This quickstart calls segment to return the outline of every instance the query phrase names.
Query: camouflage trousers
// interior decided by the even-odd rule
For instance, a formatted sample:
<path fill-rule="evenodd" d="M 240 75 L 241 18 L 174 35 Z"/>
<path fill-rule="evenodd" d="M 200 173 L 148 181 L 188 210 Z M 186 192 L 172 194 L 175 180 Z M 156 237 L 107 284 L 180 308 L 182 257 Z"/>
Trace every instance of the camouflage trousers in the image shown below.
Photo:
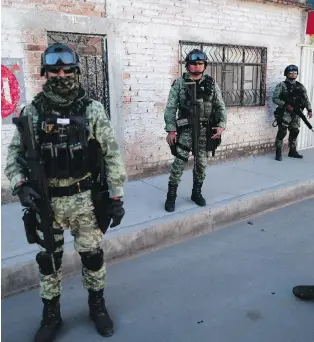
<path fill-rule="evenodd" d="M 84 192 L 69 196 L 56 198 L 52 198 L 52 206 L 55 214 L 53 224 L 54 234 L 54 238 L 58 246 L 56 252 L 63 252 L 64 236 L 64 230 L 70 228 L 70 232 L 74 239 L 74 247 L 77 252 L 85 252 L 92 251 L 98 248 L 103 238 L 103 234 L 99 228 L 93 211 L 94 207 L 91 198 L 91 191 L 84 191 Z M 62 277 L 62 266 L 55 274 L 48 275 L 40 274 L 40 294 L 42 298 L 51 299 L 61 294 L 62 287 L 61 283 Z M 105 288 L 106 266 L 105 262 L 99 271 L 94 271 L 89 270 L 82 264 L 83 287 L 96 291 Z M 43 239 L 42 232 L 37 231 L 38 236 Z M 41 251 L 46 251 L 41 246 Z"/>
<path fill-rule="evenodd" d="M 189 128 L 182 131 L 179 136 L 177 142 L 176 148 L 177 154 L 172 165 L 170 173 L 169 182 L 175 184 L 179 184 L 186 164 L 188 161 L 189 153 L 192 148 L 192 130 Z M 193 180 L 197 182 L 203 183 L 205 176 L 205 172 L 207 164 L 208 157 L 208 153 L 206 151 L 206 127 L 201 127 L 200 131 L 199 146 L 199 151 L 196 157 L 196 162 L 195 166 L 193 170 Z"/>
<path fill-rule="evenodd" d="M 300 119 L 299 117 L 295 117 L 291 118 L 289 113 L 285 113 L 284 117 L 283 118 L 283 122 L 278 122 L 278 131 L 276 137 L 275 143 L 276 149 L 282 149 L 283 145 L 283 141 L 286 135 L 288 130 L 290 131 L 288 140 L 290 150 L 296 149 L 297 143 L 297 139 L 299 132 L 300 123 Z"/>

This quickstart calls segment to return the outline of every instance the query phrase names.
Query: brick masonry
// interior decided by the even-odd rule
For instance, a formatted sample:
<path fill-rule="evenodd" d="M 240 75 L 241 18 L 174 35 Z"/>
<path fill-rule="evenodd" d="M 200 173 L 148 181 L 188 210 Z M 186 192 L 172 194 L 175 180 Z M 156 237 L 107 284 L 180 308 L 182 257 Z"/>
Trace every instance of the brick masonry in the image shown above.
<path fill-rule="evenodd" d="M 228 108 L 228 121 L 227 130 L 223 136 L 223 143 L 216 155 L 215 161 L 268 152 L 273 149 L 273 142 L 276 131 L 272 126 L 274 107 L 269 98 L 275 85 L 283 78 L 284 67 L 291 63 L 299 63 L 299 48 L 297 44 L 303 42 L 305 16 L 300 8 L 287 6 L 261 3 L 254 1 L 204 1 L 200 2 L 195 0 L 172 2 L 165 0 L 136 2 L 127 0 L 122 0 L 115 8 L 115 16 L 119 22 L 129 21 L 124 25 L 116 25 L 116 32 L 124 44 L 124 71 L 128 73 L 124 80 L 123 109 L 125 126 L 124 135 L 126 143 L 125 148 L 125 155 L 129 176 L 141 177 L 149 174 L 168 170 L 172 158 L 166 144 L 163 120 L 163 113 L 166 99 L 172 82 L 179 74 L 178 66 L 179 40 L 264 46 L 268 48 L 267 81 L 267 104 L 263 107 Z M 108 16 L 111 11 L 108 6 Z"/>
<path fill-rule="evenodd" d="M 61 13 L 68 13 L 73 15 L 96 16 L 105 17 L 105 0 L 100 0 L 96 1 L 90 0 L 77 0 L 73 1 L 61 0 L 2 0 L 2 6 L 11 8 L 20 9 L 31 9 L 43 11 L 51 11 Z"/>
<path fill-rule="evenodd" d="M 118 140 L 121 145 L 129 179 L 137 178 L 168 171 L 172 158 L 165 140 L 163 113 L 172 81 L 179 75 L 178 59 L 179 51 L 179 40 L 202 42 L 259 46 L 267 47 L 267 106 L 259 107 L 227 108 L 228 121 L 227 129 L 223 136 L 223 142 L 214 159 L 210 159 L 211 163 L 230 159 L 245 155 L 253 155 L 271 151 L 276 130 L 271 127 L 274 107 L 269 99 L 276 84 L 283 79 L 283 71 L 286 65 L 300 62 L 300 45 L 306 41 L 304 35 L 306 19 L 306 13 L 302 8 L 287 5 L 243 0 L 206 0 L 202 1 L 196 0 L 173 1 L 169 0 L 119 0 L 79 1 L 72 2 L 52 0 L 48 1 L 3 1 L 2 2 L 3 17 L 2 42 L 2 57 L 23 58 L 28 102 L 40 89 L 42 82 L 39 76 L 40 55 L 47 43 L 47 31 L 75 32 L 80 33 L 106 34 L 108 38 L 110 98 L 113 125 L 116 131 Z M 13 125 L 2 125 L 2 169 L 5 165 L 6 149 L 12 135 Z M 2 174 L 2 186 L 5 190 L 9 184 Z"/>

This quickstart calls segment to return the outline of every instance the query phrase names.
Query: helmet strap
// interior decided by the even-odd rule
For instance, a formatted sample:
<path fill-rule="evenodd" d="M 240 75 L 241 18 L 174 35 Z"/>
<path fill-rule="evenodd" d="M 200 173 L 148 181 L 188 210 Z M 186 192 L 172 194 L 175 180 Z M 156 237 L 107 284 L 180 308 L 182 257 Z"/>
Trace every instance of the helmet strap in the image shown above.
<path fill-rule="evenodd" d="M 190 74 L 193 75 L 197 76 L 202 74 L 205 72 L 193 72 L 193 73 L 189 71 Z"/>

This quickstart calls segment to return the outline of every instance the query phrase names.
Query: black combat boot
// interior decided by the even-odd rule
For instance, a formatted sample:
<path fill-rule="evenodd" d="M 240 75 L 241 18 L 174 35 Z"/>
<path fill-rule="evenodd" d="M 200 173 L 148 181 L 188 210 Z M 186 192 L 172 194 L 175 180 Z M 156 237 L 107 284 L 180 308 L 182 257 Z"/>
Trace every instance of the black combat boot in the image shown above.
<path fill-rule="evenodd" d="M 302 159 L 303 157 L 303 155 L 300 155 L 296 150 L 296 148 L 293 148 L 289 150 L 288 156 L 294 158 Z"/>
<path fill-rule="evenodd" d="M 203 183 L 198 182 L 194 182 L 192 191 L 191 200 L 195 202 L 197 205 L 202 206 L 206 206 L 206 201 L 204 197 L 202 196 L 201 191 L 201 190 Z"/>
<path fill-rule="evenodd" d="M 103 290 L 96 291 L 88 290 L 89 294 L 88 302 L 90 310 L 90 318 L 94 321 L 96 328 L 100 335 L 108 337 L 113 335 L 113 323 L 109 315 L 105 306 L 105 301 L 103 295 Z"/>
<path fill-rule="evenodd" d="M 301 285 L 293 288 L 293 294 L 297 297 L 301 299 L 308 300 L 314 300 L 314 284 L 313 286 L 309 285 Z"/>
<path fill-rule="evenodd" d="M 35 337 L 34 342 L 53 342 L 56 334 L 59 329 L 60 329 L 62 324 L 62 320 L 60 310 L 60 301 L 59 303 L 60 296 L 56 296 L 51 300 L 49 300 L 42 298 L 44 304 L 42 320 L 40 326 L 39 330 L 37 332 Z"/>
<path fill-rule="evenodd" d="M 177 190 L 178 184 L 170 183 L 169 181 L 168 185 L 168 189 L 167 198 L 165 204 L 165 210 L 168 212 L 173 212 L 175 209 L 175 203 L 177 195 Z"/>
<path fill-rule="evenodd" d="M 280 148 L 276 148 L 276 151 L 275 160 L 280 161 L 282 161 L 282 149 Z"/>

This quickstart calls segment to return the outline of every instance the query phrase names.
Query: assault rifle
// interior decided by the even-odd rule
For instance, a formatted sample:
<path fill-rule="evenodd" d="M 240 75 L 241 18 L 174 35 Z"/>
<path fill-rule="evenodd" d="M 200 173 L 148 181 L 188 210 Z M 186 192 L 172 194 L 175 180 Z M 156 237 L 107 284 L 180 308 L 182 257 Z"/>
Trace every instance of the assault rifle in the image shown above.
<path fill-rule="evenodd" d="M 295 90 L 290 95 L 284 95 L 282 96 L 282 100 L 293 107 L 294 107 L 294 109 L 291 113 L 295 115 L 293 116 L 299 116 L 308 128 L 314 132 L 313 127 L 307 119 L 303 112 L 303 110 L 301 107 L 301 101 L 304 96 L 303 91 L 299 90 Z"/>
<path fill-rule="evenodd" d="M 186 86 L 191 89 L 189 89 L 191 96 L 191 105 L 192 109 L 190 117 L 190 125 L 192 128 L 192 152 L 194 156 L 194 162 L 199 150 L 200 126 L 201 122 L 200 121 L 200 110 L 197 99 L 196 92 L 196 82 L 185 82 Z M 218 147 L 221 143 L 221 137 L 217 139 L 211 139 L 212 135 L 216 133 L 216 129 L 213 129 L 213 127 L 217 127 L 218 123 L 212 118 L 210 118 L 207 123 L 206 128 L 206 151 L 211 151 L 213 156 L 215 156 L 215 152 Z"/>
<path fill-rule="evenodd" d="M 188 119 L 190 127 L 192 128 L 192 153 L 194 157 L 194 164 L 196 167 L 196 161 L 199 150 L 200 125 L 200 113 L 199 106 L 197 102 L 196 87 L 196 82 L 185 82 L 185 84 L 191 97 L 190 96 L 191 100 L 190 115 Z"/>
<path fill-rule="evenodd" d="M 294 107 L 294 109 L 292 113 L 293 114 L 296 116 L 299 116 L 305 124 L 310 130 L 314 132 L 313 126 L 311 124 L 307 119 L 305 115 L 302 111 L 300 107 L 299 101 L 287 100 L 286 103 L 287 103 Z"/>
<path fill-rule="evenodd" d="M 49 193 L 48 182 L 44 169 L 43 161 L 41 157 L 34 137 L 33 124 L 33 118 L 29 115 L 22 116 L 13 118 L 13 122 L 17 127 L 21 135 L 25 153 L 25 157 L 18 156 L 17 161 L 24 169 L 25 174 L 27 177 L 28 183 L 32 188 L 35 191 L 40 195 L 40 199 L 34 201 L 39 210 L 40 223 L 38 222 L 40 231 L 43 233 L 43 241 L 37 241 L 46 251 L 50 255 L 54 273 L 56 271 L 54 258 L 53 254 L 56 249 L 56 244 L 54 239 L 52 227 L 54 214 L 51 206 Z"/>

